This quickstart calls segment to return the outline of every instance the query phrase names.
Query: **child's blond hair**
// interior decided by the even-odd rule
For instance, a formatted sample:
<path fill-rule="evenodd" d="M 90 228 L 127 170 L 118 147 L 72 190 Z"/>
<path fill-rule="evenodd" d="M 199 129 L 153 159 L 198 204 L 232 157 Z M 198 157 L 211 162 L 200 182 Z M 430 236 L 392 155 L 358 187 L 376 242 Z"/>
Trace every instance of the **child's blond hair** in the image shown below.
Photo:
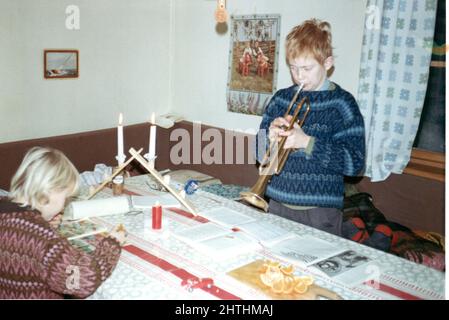
<path fill-rule="evenodd" d="M 286 41 L 286 56 L 287 64 L 291 64 L 291 61 L 301 56 L 311 56 L 317 60 L 322 66 L 327 58 L 333 55 L 332 52 L 332 42 L 331 27 L 329 23 L 315 19 L 310 19 L 295 27 L 291 31 L 287 36 Z"/>
<path fill-rule="evenodd" d="M 32 147 L 26 154 L 16 173 L 12 179 L 9 197 L 14 200 L 21 200 L 25 205 L 29 205 L 34 209 L 38 204 L 42 205 L 47 204 L 49 200 L 49 194 L 54 191 L 60 191 L 70 187 L 73 195 L 77 190 L 79 183 L 79 175 L 77 170 L 68 158 L 60 151 L 52 148 L 44 147 Z"/>

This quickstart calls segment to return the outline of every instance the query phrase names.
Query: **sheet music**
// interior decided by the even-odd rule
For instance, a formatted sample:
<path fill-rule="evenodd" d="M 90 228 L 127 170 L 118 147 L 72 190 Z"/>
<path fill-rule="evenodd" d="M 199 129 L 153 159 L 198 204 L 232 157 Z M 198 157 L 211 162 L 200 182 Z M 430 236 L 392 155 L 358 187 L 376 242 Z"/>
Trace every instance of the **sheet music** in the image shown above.
<path fill-rule="evenodd" d="M 209 220 L 221 225 L 232 228 L 237 227 L 243 224 L 256 221 L 254 218 L 225 207 L 218 207 L 209 210 L 200 212 L 200 215 Z"/>
<path fill-rule="evenodd" d="M 243 231 L 252 237 L 253 237 L 259 241 L 263 244 L 269 246 L 275 243 L 285 239 L 293 236 L 294 234 L 289 232 L 284 229 L 273 224 L 262 221 L 254 221 L 239 225 L 239 229 Z"/>
<path fill-rule="evenodd" d="M 281 241 L 270 247 L 270 251 L 275 254 L 292 261 L 297 262 L 305 267 L 318 261 L 341 252 L 341 249 L 333 245 L 329 242 L 310 236 L 299 236 L 295 235 L 285 240 Z"/>
<path fill-rule="evenodd" d="M 270 247 L 270 251 L 275 255 L 308 268 L 322 275 L 333 279 L 346 285 L 351 286 L 359 284 L 379 276 L 381 271 L 373 259 L 353 250 L 349 250 L 336 246 L 331 243 L 312 236 L 294 236 L 285 240 L 281 241 Z"/>
<path fill-rule="evenodd" d="M 185 242 L 205 254 L 219 260 L 235 256 L 235 255 L 260 248 L 257 242 L 253 239 L 249 237 L 242 232 L 235 232 L 230 229 L 225 228 L 214 223 L 209 222 L 184 229 L 178 232 L 172 233 L 175 237 Z"/>
<path fill-rule="evenodd" d="M 173 233 L 173 235 L 181 240 L 188 242 L 198 242 L 209 239 L 219 236 L 232 233 L 232 231 L 213 223 L 205 223 L 191 227 L 189 227 L 184 229 Z"/>
<path fill-rule="evenodd" d="M 205 254 L 214 258 L 217 260 L 222 260 L 227 259 L 231 257 L 235 257 L 236 255 L 253 251 L 260 249 L 259 244 L 252 239 L 241 232 L 234 232 L 227 234 L 216 237 L 202 241 L 198 242 L 195 246 L 197 249 Z"/>

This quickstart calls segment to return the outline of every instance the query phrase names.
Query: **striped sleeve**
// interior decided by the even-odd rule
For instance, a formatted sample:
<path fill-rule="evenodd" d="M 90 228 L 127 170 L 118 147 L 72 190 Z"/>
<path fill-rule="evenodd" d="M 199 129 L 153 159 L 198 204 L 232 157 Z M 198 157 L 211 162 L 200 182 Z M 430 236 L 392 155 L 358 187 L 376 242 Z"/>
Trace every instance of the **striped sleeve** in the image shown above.
<path fill-rule="evenodd" d="M 318 164 L 327 170 L 340 174 L 348 176 L 355 176 L 361 173 L 364 168 L 365 162 L 365 135 L 364 122 L 355 99 L 351 95 L 337 100 L 333 115 L 339 115 L 332 119 L 335 130 L 330 134 L 325 136 L 313 137 L 313 147 L 305 154 L 304 150 L 292 153 L 291 157 L 304 157 L 304 153 L 307 160 Z"/>
<path fill-rule="evenodd" d="M 53 291 L 64 294 L 73 296 L 77 298 L 84 298 L 94 293 L 99 286 L 109 277 L 116 265 L 120 256 L 121 248 L 117 241 L 109 237 L 102 240 L 98 243 L 94 252 L 90 254 L 75 248 L 64 238 L 60 238 L 49 245 L 48 249 L 43 261 L 45 273 L 44 280 Z"/>
<path fill-rule="evenodd" d="M 326 139 L 315 137 L 314 146 L 311 155 L 311 160 L 316 161 L 329 170 L 348 176 L 356 176 L 364 169 L 365 159 L 365 137 L 364 120 L 353 97 L 341 113 L 342 117 L 338 122 L 337 129 L 330 137 Z"/>

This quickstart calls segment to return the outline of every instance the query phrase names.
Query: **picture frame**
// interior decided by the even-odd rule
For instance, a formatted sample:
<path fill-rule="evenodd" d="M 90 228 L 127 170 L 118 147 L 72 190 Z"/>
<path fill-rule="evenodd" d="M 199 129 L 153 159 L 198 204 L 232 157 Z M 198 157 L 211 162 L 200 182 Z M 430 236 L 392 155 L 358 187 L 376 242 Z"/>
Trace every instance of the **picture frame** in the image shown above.
<path fill-rule="evenodd" d="M 63 49 L 45 49 L 44 52 L 44 79 L 55 79 L 78 78 L 79 76 L 79 50 Z"/>
<path fill-rule="evenodd" d="M 227 89 L 227 111 L 252 115 L 262 115 L 265 108 L 276 90 L 278 66 L 280 28 L 281 18 L 279 14 L 272 14 L 270 15 L 235 15 L 231 16 L 231 31 L 229 55 L 229 63 Z"/>

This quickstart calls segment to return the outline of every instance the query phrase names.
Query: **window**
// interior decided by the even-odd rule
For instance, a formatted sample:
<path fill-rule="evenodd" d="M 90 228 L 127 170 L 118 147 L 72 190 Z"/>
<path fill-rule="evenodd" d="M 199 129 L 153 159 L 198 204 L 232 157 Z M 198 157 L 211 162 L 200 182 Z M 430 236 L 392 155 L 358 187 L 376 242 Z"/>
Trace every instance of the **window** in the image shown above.
<path fill-rule="evenodd" d="M 442 181 L 444 181 L 445 169 L 445 81 L 446 27 L 445 23 L 446 5 L 444 0 L 438 0 L 438 4 L 434 39 L 434 43 L 431 66 L 430 67 L 428 85 L 419 127 L 414 143 L 410 162 L 404 172 L 406 173 Z"/>

